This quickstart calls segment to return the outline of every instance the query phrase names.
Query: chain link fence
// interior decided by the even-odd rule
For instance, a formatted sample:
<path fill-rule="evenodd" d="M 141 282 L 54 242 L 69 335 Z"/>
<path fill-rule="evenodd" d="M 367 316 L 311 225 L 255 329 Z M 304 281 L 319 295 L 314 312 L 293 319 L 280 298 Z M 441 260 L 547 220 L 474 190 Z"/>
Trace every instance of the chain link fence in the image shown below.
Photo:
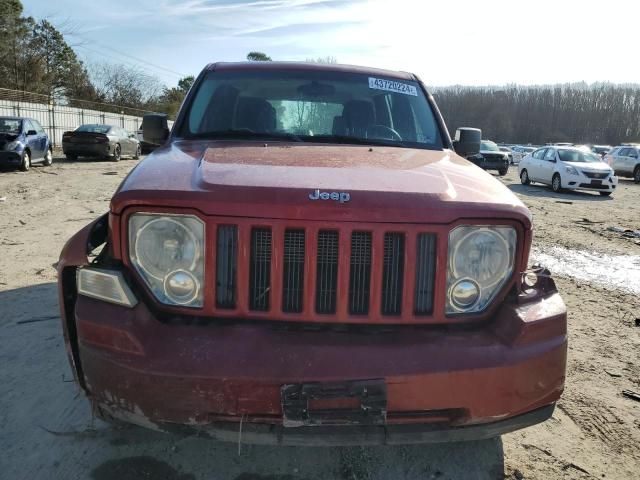
<path fill-rule="evenodd" d="M 38 121 L 48 134 L 54 147 L 61 147 L 62 135 L 65 131 L 73 130 L 83 124 L 107 124 L 121 127 L 128 131 L 135 132 L 141 127 L 143 115 L 148 111 L 114 105 L 73 99 L 69 99 L 65 105 L 49 101 L 48 97 L 43 95 L 0 88 L 0 116 L 30 117 Z"/>

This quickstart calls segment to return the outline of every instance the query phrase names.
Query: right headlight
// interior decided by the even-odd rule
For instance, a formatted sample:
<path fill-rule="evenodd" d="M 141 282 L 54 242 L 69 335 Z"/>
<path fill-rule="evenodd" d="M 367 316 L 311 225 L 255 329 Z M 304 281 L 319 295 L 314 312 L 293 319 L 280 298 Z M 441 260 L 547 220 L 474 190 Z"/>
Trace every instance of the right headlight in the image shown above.
<path fill-rule="evenodd" d="M 199 218 L 189 215 L 168 215 L 134 214 L 129 218 L 129 255 L 131 261 L 157 299 L 164 304 L 194 307 L 201 307 L 203 303 L 204 239 L 204 224 Z"/>
<path fill-rule="evenodd" d="M 483 311 L 512 275 L 514 268 L 516 241 L 516 233 L 514 228 L 506 226 L 458 226 L 449 233 L 448 252 L 447 290 L 446 314 L 476 313 Z"/>
<path fill-rule="evenodd" d="M 6 144 L 5 149 L 7 151 L 13 151 L 19 149 L 21 145 L 21 142 L 18 140 Z"/>

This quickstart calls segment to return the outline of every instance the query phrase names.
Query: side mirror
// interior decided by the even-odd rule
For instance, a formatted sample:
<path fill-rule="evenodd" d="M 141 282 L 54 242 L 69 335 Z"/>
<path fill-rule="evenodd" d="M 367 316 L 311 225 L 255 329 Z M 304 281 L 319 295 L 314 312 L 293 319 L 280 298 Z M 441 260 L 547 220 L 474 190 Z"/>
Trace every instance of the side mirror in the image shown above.
<path fill-rule="evenodd" d="M 169 135 L 168 120 L 166 114 L 148 114 L 143 117 L 142 128 L 144 142 L 154 145 L 160 145 L 165 142 Z"/>
<path fill-rule="evenodd" d="M 28 136 L 32 136 L 37 135 L 37 134 L 36 130 L 28 130 L 26 134 Z"/>
<path fill-rule="evenodd" d="M 475 155 L 480 152 L 482 133 L 480 129 L 474 128 L 461 127 L 456 130 L 456 134 L 453 143 L 454 149 L 456 153 L 463 157 L 467 157 Z"/>

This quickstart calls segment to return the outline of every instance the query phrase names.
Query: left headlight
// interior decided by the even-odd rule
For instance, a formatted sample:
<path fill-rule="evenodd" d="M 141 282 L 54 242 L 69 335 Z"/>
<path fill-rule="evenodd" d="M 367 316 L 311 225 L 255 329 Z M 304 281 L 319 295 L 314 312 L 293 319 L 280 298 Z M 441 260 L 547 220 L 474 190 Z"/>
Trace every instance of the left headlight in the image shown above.
<path fill-rule="evenodd" d="M 204 241 L 204 224 L 199 218 L 189 215 L 167 215 L 133 214 L 129 219 L 129 256 L 131 261 L 157 299 L 164 304 L 194 307 L 201 307 L 203 303 Z"/>
<path fill-rule="evenodd" d="M 506 226 L 458 226 L 449 233 L 448 258 L 446 314 L 476 313 L 483 311 L 489 304 L 512 275 L 514 268 L 516 241 L 516 233 L 514 228 Z"/>
<path fill-rule="evenodd" d="M 18 140 L 8 143 L 5 147 L 5 148 L 7 151 L 11 151 L 16 150 L 21 146 L 21 142 Z"/>

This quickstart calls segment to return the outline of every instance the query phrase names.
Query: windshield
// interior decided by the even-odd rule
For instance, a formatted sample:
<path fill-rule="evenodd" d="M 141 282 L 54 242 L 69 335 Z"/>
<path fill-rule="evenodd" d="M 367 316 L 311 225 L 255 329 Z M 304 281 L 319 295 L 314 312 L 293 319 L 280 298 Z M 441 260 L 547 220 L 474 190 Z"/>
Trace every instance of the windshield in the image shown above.
<path fill-rule="evenodd" d="M 177 132 L 185 138 L 216 138 L 281 139 L 306 142 L 373 144 L 441 149 L 443 145 L 436 120 L 424 93 L 417 82 L 388 80 L 355 73 L 282 70 L 278 71 L 209 72 L 200 85 Z"/>
<path fill-rule="evenodd" d="M 76 131 L 79 132 L 84 132 L 104 134 L 108 133 L 111 128 L 111 126 L 107 125 L 83 125 L 79 127 L 78 127 Z"/>
<path fill-rule="evenodd" d="M 15 134 L 20 134 L 22 121 L 18 119 L 12 118 L 0 118 L 0 133 Z"/>
<path fill-rule="evenodd" d="M 488 141 L 481 141 L 481 150 L 486 151 L 496 151 L 496 152 L 500 151 L 499 147 L 494 142 Z"/>
<path fill-rule="evenodd" d="M 561 161 L 566 162 L 589 163 L 597 163 L 602 161 L 600 157 L 592 153 L 580 150 L 559 149 L 558 154 Z"/>

